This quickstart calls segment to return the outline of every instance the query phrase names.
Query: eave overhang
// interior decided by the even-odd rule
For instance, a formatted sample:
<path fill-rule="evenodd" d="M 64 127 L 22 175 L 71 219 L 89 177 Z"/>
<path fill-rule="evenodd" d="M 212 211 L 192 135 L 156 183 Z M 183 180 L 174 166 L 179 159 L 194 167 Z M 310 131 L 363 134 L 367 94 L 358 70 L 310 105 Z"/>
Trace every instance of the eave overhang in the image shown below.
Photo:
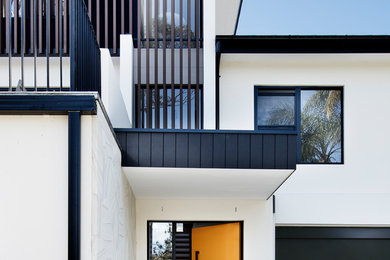
<path fill-rule="evenodd" d="M 0 114 L 22 114 L 26 115 L 35 114 L 66 114 L 70 111 L 79 111 L 83 114 L 96 114 L 97 110 L 97 102 L 99 101 L 99 97 L 97 93 L 85 92 L 4 92 L 0 94 Z"/>
<path fill-rule="evenodd" d="M 311 36 L 216 36 L 216 52 L 219 53 L 289 53 L 390 53 L 390 36 L 334 36 L 330 35 L 322 36 Z"/>

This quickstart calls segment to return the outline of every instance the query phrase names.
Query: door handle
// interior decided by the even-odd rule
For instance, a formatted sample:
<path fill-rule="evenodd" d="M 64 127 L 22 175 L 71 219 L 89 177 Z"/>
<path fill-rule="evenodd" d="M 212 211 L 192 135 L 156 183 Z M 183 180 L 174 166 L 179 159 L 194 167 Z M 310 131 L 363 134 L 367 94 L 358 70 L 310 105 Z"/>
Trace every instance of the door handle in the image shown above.
<path fill-rule="evenodd" d="M 197 251 L 195 253 L 195 260 L 199 260 L 199 253 L 201 252 Z"/>

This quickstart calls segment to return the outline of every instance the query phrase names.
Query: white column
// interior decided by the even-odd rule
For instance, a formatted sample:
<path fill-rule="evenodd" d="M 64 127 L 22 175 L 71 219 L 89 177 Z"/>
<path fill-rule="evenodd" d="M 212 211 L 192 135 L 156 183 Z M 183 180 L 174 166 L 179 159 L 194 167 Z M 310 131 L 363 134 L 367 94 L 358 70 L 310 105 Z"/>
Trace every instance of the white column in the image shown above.
<path fill-rule="evenodd" d="M 215 112 L 215 88 L 216 84 L 215 71 L 216 60 L 215 51 L 215 16 L 216 12 L 215 7 L 215 0 L 204 1 L 204 19 L 203 23 L 204 33 L 204 40 L 203 44 L 204 46 L 204 109 L 203 113 L 204 119 L 204 129 L 215 129 L 215 119 L 216 121 Z"/>
<path fill-rule="evenodd" d="M 120 88 L 125 105 L 130 121 L 130 127 L 133 127 L 133 123 L 134 115 L 133 117 L 134 97 L 134 87 L 133 76 L 133 53 L 134 49 L 132 35 L 120 35 L 120 48 L 121 46 L 120 53 Z"/>

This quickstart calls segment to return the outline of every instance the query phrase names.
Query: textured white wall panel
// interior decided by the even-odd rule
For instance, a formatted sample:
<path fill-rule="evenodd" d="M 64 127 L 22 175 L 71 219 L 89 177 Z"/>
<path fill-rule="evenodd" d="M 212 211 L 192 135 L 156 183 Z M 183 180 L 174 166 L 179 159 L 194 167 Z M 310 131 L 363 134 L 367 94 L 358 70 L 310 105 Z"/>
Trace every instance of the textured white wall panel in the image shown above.
<path fill-rule="evenodd" d="M 91 177 L 91 207 L 92 259 L 135 259 L 135 199 L 127 180 L 122 172 L 121 163 L 121 154 L 113 135 L 101 110 L 99 110 L 98 115 L 92 118 L 91 131 L 92 136 L 91 143 L 92 148 L 91 159 L 92 164 Z"/>

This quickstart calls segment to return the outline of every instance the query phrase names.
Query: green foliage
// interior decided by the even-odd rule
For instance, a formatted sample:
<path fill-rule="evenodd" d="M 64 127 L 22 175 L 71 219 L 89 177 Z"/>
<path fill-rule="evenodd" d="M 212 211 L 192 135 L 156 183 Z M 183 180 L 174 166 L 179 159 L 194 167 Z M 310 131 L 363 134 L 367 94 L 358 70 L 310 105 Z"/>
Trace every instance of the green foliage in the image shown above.
<path fill-rule="evenodd" d="M 341 150 L 341 95 L 340 91 L 334 90 L 319 90 L 314 93 L 307 102 L 301 112 L 301 162 L 327 163 L 336 162 L 339 160 L 334 155 Z"/>
<path fill-rule="evenodd" d="M 169 229 L 164 232 L 164 233 L 168 235 L 163 244 L 162 244 L 158 241 L 154 244 L 152 246 L 152 260 L 171 260 L 172 258 L 172 226 L 169 226 Z"/>
<path fill-rule="evenodd" d="M 336 155 L 341 149 L 341 91 L 337 90 L 316 90 L 309 93 L 313 93 L 301 109 L 301 161 L 312 163 L 328 163 L 337 162 L 341 159 Z M 273 109 L 267 122 L 270 125 L 290 125 L 294 123 L 290 121 L 294 116 L 294 110 L 287 104 L 282 103 Z"/>

